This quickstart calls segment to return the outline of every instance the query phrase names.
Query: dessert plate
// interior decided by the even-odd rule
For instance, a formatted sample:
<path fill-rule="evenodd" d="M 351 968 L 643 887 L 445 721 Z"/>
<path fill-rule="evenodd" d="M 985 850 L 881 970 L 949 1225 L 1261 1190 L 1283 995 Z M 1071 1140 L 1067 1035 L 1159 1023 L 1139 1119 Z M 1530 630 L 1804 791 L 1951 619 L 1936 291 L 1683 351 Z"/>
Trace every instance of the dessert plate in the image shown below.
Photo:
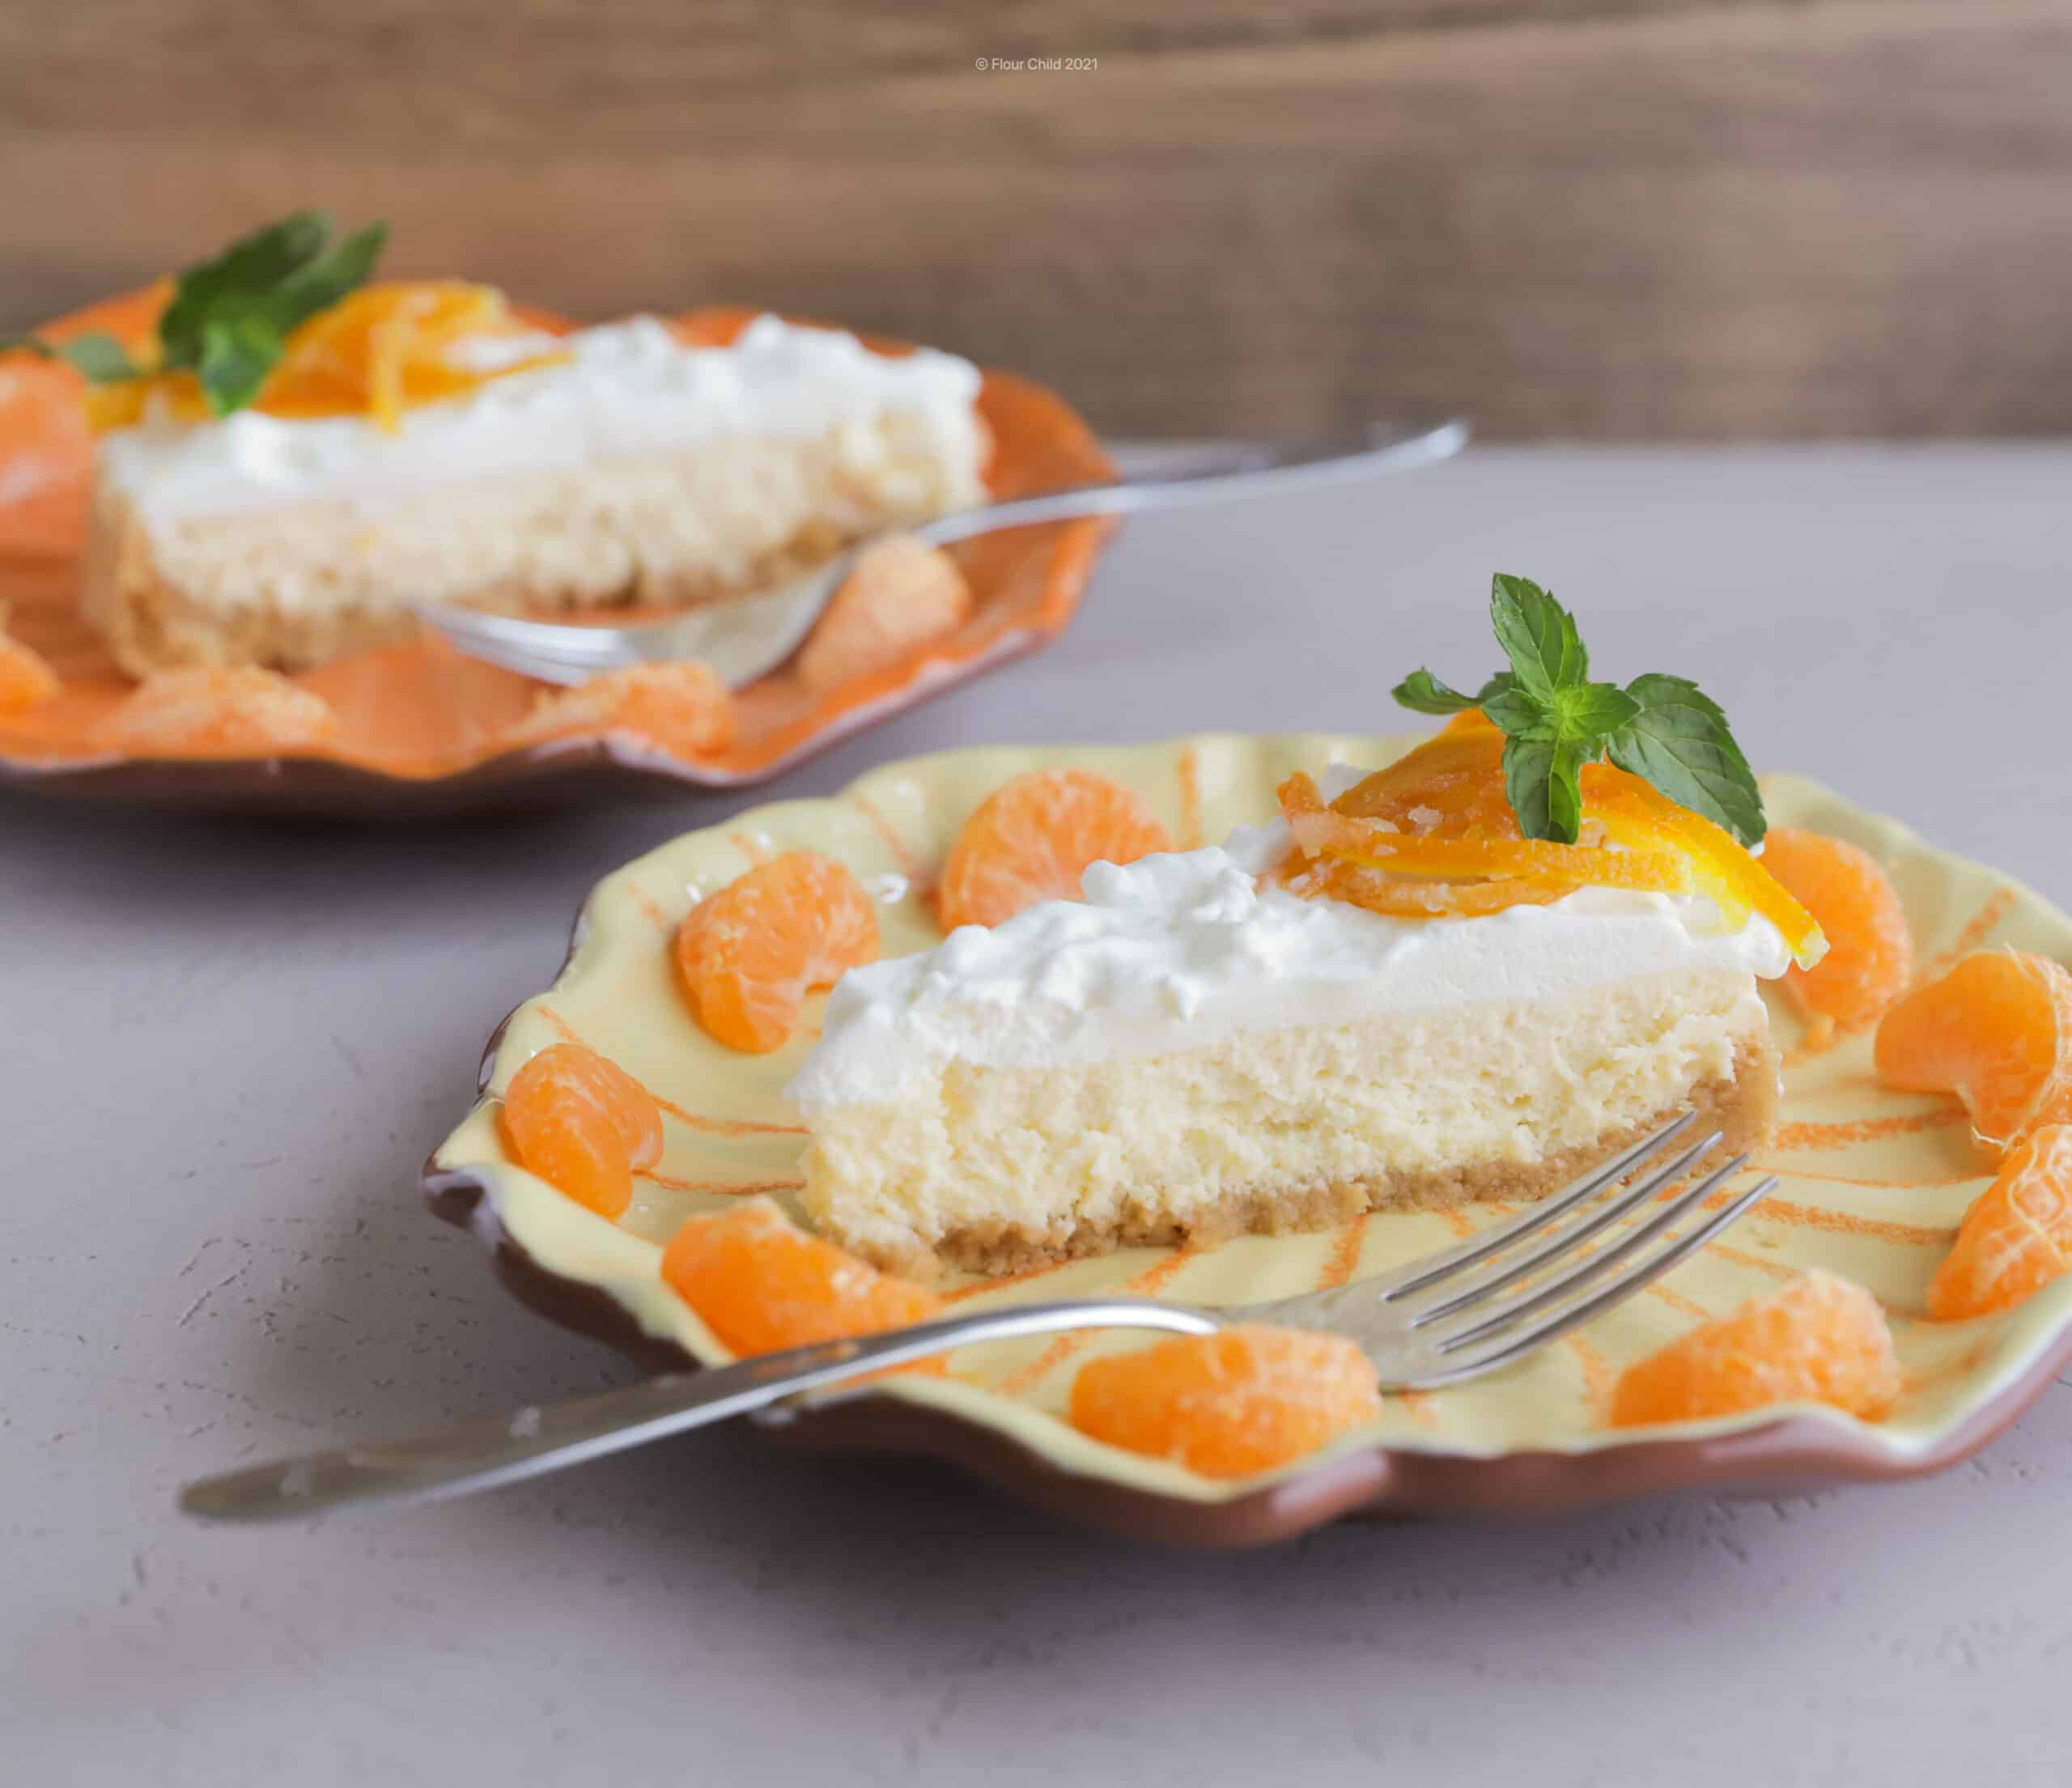
<path fill-rule="evenodd" d="M 0 720 L 0 783 L 73 796 L 110 796 L 172 805 L 387 813 L 461 809 L 558 785 L 654 782 L 725 788 L 762 781 L 840 738 L 1057 636 L 1074 615 L 1110 521 L 1088 518 L 979 537 L 953 548 L 974 595 L 974 609 L 960 628 L 890 667 L 814 693 L 786 665 L 738 694 L 739 738 L 724 753 L 686 760 L 624 733 L 505 745 L 499 737 L 529 711 L 542 685 L 470 659 L 435 639 L 354 655 L 296 677 L 338 710 L 343 731 L 338 745 L 288 757 L 130 758 L 95 744 L 93 727 L 131 687 L 75 613 L 91 444 L 83 421 L 65 407 L 11 401 L 0 369 L 0 609 L 11 632 L 50 660 L 67 686 L 61 694 L 21 718 Z M 1113 469 L 1087 424 L 1057 396 L 1012 374 L 987 371 L 978 402 L 996 444 L 987 482 L 996 499 L 1022 496 L 1113 477 Z M 57 338 L 90 328 L 124 333 L 151 299 L 134 294 L 69 317 L 45 332 Z M 711 308 L 686 313 L 677 325 L 691 340 L 725 343 L 756 313 Z M 526 321 L 558 329 L 563 321 L 529 310 Z M 872 339 L 873 348 L 897 354 L 902 344 Z"/>
<path fill-rule="evenodd" d="M 1511 1374 L 1441 1393 L 1390 1399 L 1383 1418 L 1322 1454 L 1263 1477 L 1226 1483 L 1095 1442 L 1061 1419 L 1078 1361 L 1127 1337 L 1081 1335 L 962 1350 L 946 1377 L 894 1380 L 818 1399 L 765 1425 L 800 1445 L 914 1451 L 946 1458 L 1073 1519 L 1173 1543 L 1239 1546 L 1280 1539 L 1352 1511 L 1539 1510 L 1690 1486 L 1727 1489 L 1909 1476 L 1946 1466 L 1984 1446 L 2072 1360 L 2072 1276 L 2002 1315 L 1953 1324 L 1926 1321 L 1922 1296 L 1967 1204 L 1991 1178 L 1954 1100 L 1884 1090 L 1873 1077 L 1867 1031 L 1814 1049 L 1782 1000 L 1771 1009 L 1787 1065 L 1782 1127 L 1761 1166 L 1783 1182 L 1732 1234 L 1638 1297 Z M 425 1187 L 439 1215 L 473 1229 L 512 1290 L 551 1317 L 659 1366 L 728 1357 L 658 1276 L 660 1247 L 684 1216 L 745 1194 L 769 1192 L 795 1212 L 802 1136 L 782 1093 L 817 1029 L 817 1000 L 792 1043 L 771 1056 L 741 1055 L 711 1042 L 689 1017 L 673 982 L 668 943 L 691 903 L 773 852 L 806 845 L 848 863 L 878 898 L 887 954 L 936 941 L 927 884 L 965 814 L 1008 775 L 1045 764 L 1084 765 L 1136 788 L 1187 845 L 1271 813 L 1275 786 L 1293 769 L 1389 762 L 1414 739 L 1206 735 L 1167 744 L 1106 749 L 962 750 L 887 765 L 834 798 L 781 803 L 681 837 L 605 878 L 586 903 L 560 978 L 501 1026 L 482 1064 L 486 1094 L 546 1043 L 577 1038 L 618 1061 L 667 1101 L 667 1151 L 616 1224 L 584 1208 L 507 1162 L 487 1098 L 427 1163 Z M 1876 1425 L 1811 1406 L 1687 1425 L 1611 1433 L 1602 1421 L 1619 1370 L 1697 1322 L 1810 1267 L 1827 1267 L 1869 1286 L 1888 1311 L 1908 1378 L 1900 1404 Z M 1458 1213 L 1374 1214 L 1330 1234 L 1242 1238 L 1211 1250 L 1140 1249 L 1000 1279 L 948 1280 L 951 1304 L 1125 1293 L 1212 1303 L 1279 1297 L 1379 1270 L 1469 1234 L 1478 1218 Z M 1951 856 L 1800 777 L 1765 780 L 1772 818 L 1855 840 L 1886 865 L 1905 902 L 1925 975 L 1965 949 L 2003 943 L 2072 958 L 2072 919 L 1995 871 Z"/>

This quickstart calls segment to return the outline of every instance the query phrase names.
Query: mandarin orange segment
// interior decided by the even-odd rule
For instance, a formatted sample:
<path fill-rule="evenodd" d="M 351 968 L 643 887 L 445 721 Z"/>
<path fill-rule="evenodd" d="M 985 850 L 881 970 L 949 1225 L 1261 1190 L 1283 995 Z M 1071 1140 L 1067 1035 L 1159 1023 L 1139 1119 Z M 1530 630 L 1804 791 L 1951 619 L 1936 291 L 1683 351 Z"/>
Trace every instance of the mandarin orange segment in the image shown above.
<path fill-rule="evenodd" d="M 922 643 L 949 633 L 968 617 L 974 602 L 971 590 L 957 564 L 946 553 L 910 535 L 894 534 L 875 542 L 861 553 L 799 654 L 798 674 L 808 689 L 819 693 L 897 664 Z"/>
<path fill-rule="evenodd" d="M 338 716 L 322 699 L 277 673 L 250 666 L 168 670 L 151 674 L 95 728 L 97 740 L 128 753 L 253 754 L 322 746 L 334 741 L 339 731 Z"/>
<path fill-rule="evenodd" d="M 876 960 L 880 944 L 877 913 L 868 894 L 848 869 L 816 852 L 793 850 L 751 870 L 696 906 L 678 928 L 674 951 L 680 984 L 699 1023 L 719 1041 L 740 1051 L 763 1054 L 779 1047 L 790 1038 L 808 991 L 830 984 L 848 969 Z"/>
<path fill-rule="evenodd" d="M 664 1251 L 661 1276 L 731 1352 L 743 1356 L 903 1327 L 932 1319 L 941 1313 L 940 1299 L 921 1285 L 880 1272 L 831 1243 L 795 1228 L 772 1201 L 758 1196 L 720 1213 L 693 1217 L 684 1223 Z"/>
<path fill-rule="evenodd" d="M 1992 1184 L 1967 1209 L 1954 1246 L 1930 1281 L 1926 1302 L 1928 1314 L 1939 1322 L 1984 1315 L 2017 1305 L 2072 1268 L 2072 1126 L 2049 1123 L 2036 1130 L 2008 1157 Z"/>
<path fill-rule="evenodd" d="M 1879 1075 L 1888 1085 L 1906 1091 L 1955 1093 L 1964 1101 L 1980 1140 L 1994 1148 L 2010 1147 L 2039 1126 L 2072 1122 L 2072 975 L 2055 962 L 2031 953 L 2006 949 L 1967 956 L 1942 977 L 1901 997 L 1884 1013 L 1875 1036 L 1875 1060 Z"/>
<path fill-rule="evenodd" d="M 1085 770 L 1034 771 L 1013 778 L 979 805 L 965 821 L 945 863 L 937 893 L 937 915 L 945 931 L 966 924 L 995 925 L 1044 900 L 1081 898 L 1083 873 L 1095 862 L 1124 864 L 1174 847 L 1169 833 L 1140 796 L 1110 779 Z"/>
<path fill-rule="evenodd" d="M 1091 1361 L 1077 1373 L 1069 1397 L 1072 1425 L 1097 1439 L 1128 1450 L 1170 1459 L 1206 1477 L 1236 1478 L 1274 1468 L 1308 1455 L 1381 1413 L 1376 1370 L 1355 1344 L 1342 1336 L 1255 1323 L 1236 1326 L 1208 1336 L 1183 1336 Z"/>
<path fill-rule="evenodd" d="M 520 1165 L 576 1201 L 609 1218 L 618 1218 L 631 1203 L 634 1174 L 660 1160 L 663 1143 L 660 1110 L 646 1088 L 612 1062 L 580 1043 L 557 1043 L 536 1054 L 514 1074 L 504 1094 L 499 1119 L 505 1140 Z"/>
<path fill-rule="evenodd" d="M 1821 1402 L 1869 1420 L 1888 1409 L 1901 1389 L 1901 1373 L 1884 1313 L 1869 1290 L 1839 1276 L 1816 1269 L 1688 1333 L 1624 1371 L 1614 1391 L 1611 1425 L 1621 1427 L 1708 1419 L 1791 1402 Z"/>
<path fill-rule="evenodd" d="M 677 757 L 703 757 L 725 749 L 737 736 L 737 713 L 732 693 L 711 667 L 696 660 L 634 666 L 600 674 L 570 690 L 543 694 L 511 736 L 527 740 L 618 732 L 633 734 Z"/>
<path fill-rule="evenodd" d="M 1767 835 L 1761 865 L 1811 915 L 1829 943 L 1827 953 L 1811 968 L 1793 966 L 1785 984 L 1805 1010 L 1849 1030 L 1869 1025 L 1904 991 L 1913 975 L 1913 942 L 1906 915 L 1897 892 L 1875 859 L 1860 847 L 1841 839 L 1798 829 L 1773 827 Z"/>
<path fill-rule="evenodd" d="M 0 719 L 24 714 L 57 693 L 62 685 L 56 673 L 40 655 L 0 630 Z"/>

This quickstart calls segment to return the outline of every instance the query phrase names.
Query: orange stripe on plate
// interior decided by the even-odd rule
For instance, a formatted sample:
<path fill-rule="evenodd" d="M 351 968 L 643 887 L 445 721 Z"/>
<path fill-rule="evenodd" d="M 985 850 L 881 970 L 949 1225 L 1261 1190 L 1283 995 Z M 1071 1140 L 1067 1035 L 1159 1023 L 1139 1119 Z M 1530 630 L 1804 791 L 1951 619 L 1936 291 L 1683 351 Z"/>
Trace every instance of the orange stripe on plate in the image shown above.
<path fill-rule="evenodd" d="M 1365 1235 L 1365 1220 L 1364 1217 L 1350 1221 L 1337 1234 L 1327 1256 L 1316 1288 L 1320 1290 L 1335 1288 L 1348 1284 L 1358 1264 Z"/>
<path fill-rule="evenodd" d="M 729 840 L 749 861 L 752 866 L 761 867 L 771 860 L 770 853 L 758 841 L 745 831 L 737 830 L 728 835 Z"/>
<path fill-rule="evenodd" d="M 1741 1171 L 1773 1171 L 1794 1179 L 1882 1190 L 1935 1189 L 1990 1180 L 1991 1170 L 1983 1168 L 1972 1173 L 1921 1180 L 1892 1180 L 1871 1177 L 1853 1177 L 1809 1170 L 1788 1163 L 1756 1163 Z M 1770 1208 L 1775 1201 L 1766 1199 L 1757 1210 Z"/>
<path fill-rule="evenodd" d="M 1570 1335 L 1565 1342 L 1582 1369 L 1586 1399 L 1600 1412 L 1608 1404 L 1618 1377 L 1596 1346 L 1581 1335 Z"/>
<path fill-rule="evenodd" d="M 884 844 L 901 874 L 917 894 L 923 893 L 931 878 L 890 822 L 868 797 L 856 794 L 850 798 Z"/>
<path fill-rule="evenodd" d="M 1956 1235 L 1955 1225 L 1924 1225 L 1872 1217 L 1795 1203 L 1772 1196 L 1763 1200 L 1748 1214 L 1753 1218 L 1767 1218 L 1795 1226 L 1810 1228 L 1832 1233 L 1866 1237 L 1909 1245 L 1947 1247 Z"/>
<path fill-rule="evenodd" d="M 1974 915 L 1962 927 L 1951 948 L 1936 954 L 1917 970 L 1914 979 L 1915 986 L 1940 977 L 1963 956 L 1980 948 L 2015 904 L 2015 894 L 2012 886 L 2002 886 L 1989 896 Z"/>
<path fill-rule="evenodd" d="M 1712 1321 L 1712 1313 L 1695 1301 L 1658 1282 L 1645 1288 L 1649 1293 L 1680 1313 L 1700 1322 Z"/>
<path fill-rule="evenodd" d="M 1000 1383 L 999 1389 L 1008 1395 L 1021 1395 L 1037 1384 L 1089 1344 L 1093 1331 L 1057 1336 L 1035 1357 Z M 1147 1270 L 1125 1282 L 1120 1290 L 1123 1295 L 1153 1297 L 1166 1287 L 1192 1259 L 1195 1251 L 1191 1246 L 1178 1249 Z"/>
<path fill-rule="evenodd" d="M 1061 1260 L 1043 1263 L 1010 1274 L 983 1279 L 941 1293 L 941 1302 L 946 1304 L 959 1302 L 977 1296 L 1025 1284 L 1061 1271 L 1069 1262 Z"/>
<path fill-rule="evenodd" d="M 1760 1272 L 1773 1276 L 1788 1280 L 1798 1277 L 1801 1269 L 1788 1263 L 1766 1258 L 1721 1242 L 1713 1242 L 1707 1245 L 1704 1251 L 1732 1263 Z"/>
<path fill-rule="evenodd" d="M 775 1179 L 740 1182 L 686 1180 L 650 1170 L 642 1170 L 637 1176 L 668 1190 L 733 1196 L 747 1196 L 779 1191 L 794 1191 L 802 1189 L 805 1182 L 799 1179 Z"/>
<path fill-rule="evenodd" d="M 803 1136 L 808 1133 L 805 1127 L 796 1124 L 716 1118 L 694 1113 L 658 1095 L 651 1094 L 661 1111 L 688 1127 L 704 1132 L 731 1136 L 756 1135 Z"/>
<path fill-rule="evenodd" d="M 669 921 L 657 902 L 643 890 L 629 884 L 628 890 L 629 896 L 644 916 L 658 928 L 666 931 L 670 928 Z"/>
<path fill-rule="evenodd" d="M 1204 841 L 1199 783 L 1199 766 L 1196 751 L 1191 746 L 1181 750 L 1175 766 L 1181 812 L 1180 844 L 1183 850 L 1198 849 Z"/>
<path fill-rule="evenodd" d="M 557 1011 L 542 1003 L 536 1006 L 534 1009 L 565 1042 L 583 1047 L 588 1047 L 577 1032 Z"/>
<path fill-rule="evenodd" d="M 1967 1121 L 1967 1115 L 1960 1102 L 1952 1099 L 1934 1110 L 1879 1118 L 1840 1122 L 1795 1122 L 1780 1126 L 1773 1146 L 1785 1152 L 1835 1149 L 1950 1127 Z"/>

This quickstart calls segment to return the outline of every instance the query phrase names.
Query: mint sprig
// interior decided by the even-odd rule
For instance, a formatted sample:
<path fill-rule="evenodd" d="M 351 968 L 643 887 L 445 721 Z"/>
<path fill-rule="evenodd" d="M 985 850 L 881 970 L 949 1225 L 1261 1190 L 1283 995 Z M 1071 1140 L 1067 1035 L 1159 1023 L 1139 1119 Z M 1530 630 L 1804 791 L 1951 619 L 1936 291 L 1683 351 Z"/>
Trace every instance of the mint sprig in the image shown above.
<path fill-rule="evenodd" d="M 1420 667 L 1393 691 L 1396 701 L 1420 713 L 1449 714 L 1476 706 L 1505 734 L 1503 758 L 1507 796 L 1525 837 L 1576 843 L 1582 817 L 1580 769 L 1603 758 L 1649 782 L 1666 797 L 1720 824 L 1746 847 L 1759 843 L 1767 828 L 1760 791 L 1721 708 L 1688 680 L 1658 673 L 1641 676 L 1624 687 L 1589 679 L 1589 656 L 1573 617 L 1549 593 L 1530 580 L 1500 573 L 1492 580 L 1491 622 L 1511 668 L 1490 678 L 1475 697 L 1465 696 Z"/>
<path fill-rule="evenodd" d="M 329 212 L 300 211 L 242 238 L 218 255 L 183 270 L 157 326 L 159 355 L 151 371 L 193 372 L 213 414 L 227 414 L 253 402 L 285 350 L 287 338 L 303 322 L 337 303 L 367 281 L 385 242 L 386 225 L 377 223 L 337 240 Z M 59 345 L 26 336 L 0 343 L 64 359 L 96 383 L 145 376 L 121 345 L 105 335 L 85 335 Z"/>

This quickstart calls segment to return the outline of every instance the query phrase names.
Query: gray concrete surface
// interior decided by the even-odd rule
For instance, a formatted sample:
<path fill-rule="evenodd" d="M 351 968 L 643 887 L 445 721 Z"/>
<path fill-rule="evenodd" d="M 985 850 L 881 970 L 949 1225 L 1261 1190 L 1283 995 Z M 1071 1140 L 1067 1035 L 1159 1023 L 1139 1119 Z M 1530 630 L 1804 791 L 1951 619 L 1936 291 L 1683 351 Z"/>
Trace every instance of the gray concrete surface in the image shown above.
<path fill-rule="evenodd" d="M 202 1531 L 173 1514 L 176 1484 L 227 1462 L 620 1382 L 630 1369 L 507 1302 L 467 1239 L 431 1221 L 412 1191 L 418 1161 L 468 1103 L 484 1033 L 555 970 L 571 910 L 596 875 L 673 831 L 721 820 L 753 799 L 681 797 L 643 806 L 402 831 L 201 822 L 0 801 L 0 1778 L 32 1788 L 448 1782 L 1356 1784 L 1750 1785 L 2062 1782 L 2070 1774 L 2064 1688 L 2072 1649 L 2072 1396 L 2057 1388 L 1988 1455 L 1932 1482 L 1779 1501 L 1667 1501 L 1515 1525 L 1344 1527 L 1251 1557 L 1166 1555 L 1064 1530 L 930 1467 L 775 1455 L 741 1433 L 700 1436 L 492 1497 L 262 1531 Z M 767 791 L 822 793 L 882 759 L 955 743 L 1394 724 L 1386 687 L 1420 660 L 1464 681 L 1488 666 L 1482 600 L 1492 568 L 1537 575 L 1577 608 L 1605 672 L 1692 671 L 1725 701 L 1760 762 L 1801 768 L 2063 896 L 2072 895 L 2065 744 L 2072 448 L 1486 452 L 1395 484 L 1139 524 L 1111 551 L 1077 626 L 1055 649 L 865 737 Z"/>

